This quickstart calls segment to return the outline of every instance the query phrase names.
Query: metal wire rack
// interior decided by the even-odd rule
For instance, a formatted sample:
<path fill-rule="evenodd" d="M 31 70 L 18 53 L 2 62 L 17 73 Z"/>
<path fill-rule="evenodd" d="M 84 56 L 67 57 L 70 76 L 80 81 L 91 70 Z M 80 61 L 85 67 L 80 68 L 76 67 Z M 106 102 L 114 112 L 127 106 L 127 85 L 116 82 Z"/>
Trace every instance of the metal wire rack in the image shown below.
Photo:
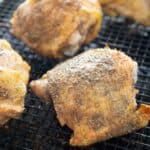
<path fill-rule="evenodd" d="M 26 97 L 25 106 L 26 108 L 20 119 L 16 120 L 12 120 L 4 127 L 0 129 L 0 149 L 5 150 L 13 149 L 16 150 L 65 150 L 67 149 L 72 150 L 78 149 L 77 148 L 69 146 L 68 142 L 71 132 L 67 127 L 61 128 L 57 120 L 55 112 L 52 104 L 45 104 L 40 101 L 29 89 Z M 133 22 L 125 20 L 124 18 L 111 18 L 105 15 L 103 23 L 102 28 L 97 39 L 88 45 L 82 46 L 81 51 L 91 48 L 104 47 L 107 43 L 110 47 L 120 49 L 126 53 L 139 63 L 139 76 L 137 85 L 136 85 L 140 92 L 137 97 L 138 103 L 143 103 L 150 104 L 150 28 L 146 28 L 142 26 L 133 23 Z M 9 20 L 13 12 L 16 8 L 24 0 L 3 0 L 3 3 L 0 2 L 0 38 L 7 39 L 18 52 L 28 61 L 32 68 L 31 75 L 31 80 L 38 78 L 49 69 L 56 65 L 59 61 L 57 60 L 47 59 L 40 56 L 34 53 L 22 42 L 9 33 Z M 92 150 L 150 150 L 150 126 L 128 135 L 117 138 L 104 142 L 98 143 L 89 147 L 79 149 Z"/>

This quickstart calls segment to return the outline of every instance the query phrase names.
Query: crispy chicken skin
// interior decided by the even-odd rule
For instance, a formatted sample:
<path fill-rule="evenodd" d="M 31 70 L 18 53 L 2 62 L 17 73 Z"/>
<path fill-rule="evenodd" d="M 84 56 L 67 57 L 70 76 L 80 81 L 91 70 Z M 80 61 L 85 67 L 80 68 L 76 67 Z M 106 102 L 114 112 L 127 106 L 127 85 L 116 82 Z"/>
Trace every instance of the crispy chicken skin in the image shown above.
<path fill-rule="evenodd" d="M 24 61 L 23 60 L 19 54 L 13 50 L 9 43 L 5 40 L 0 39 L 0 126 L 7 122 L 10 118 L 18 118 L 21 113 L 23 112 L 24 108 L 24 97 L 26 93 L 26 85 L 28 81 L 29 77 L 29 73 L 30 69 L 29 65 Z"/>
<path fill-rule="evenodd" d="M 116 50 L 112 50 L 108 48 L 91 50 L 90 50 L 63 63 L 57 66 L 53 69 L 47 72 L 40 80 L 32 81 L 30 85 L 35 94 L 42 98 L 46 101 L 53 100 L 54 105 L 57 115 L 58 120 L 62 126 L 66 125 L 74 131 L 74 133 L 70 140 L 70 144 L 74 146 L 84 146 L 89 145 L 95 143 L 99 141 L 103 141 L 111 138 L 126 134 L 146 126 L 148 124 L 150 117 L 150 106 L 142 104 L 138 109 L 137 106 L 135 97 L 138 92 L 134 87 L 137 79 L 137 63 L 123 53 Z"/>
<path fill-rule="evenodd" d="M 105 12 L 111 15 L 123 15 L 127 17 L 131 18 L 140 23 L 147 26 L 150 26 L 150 0 L 99 0 L 101 4 L 104 11 Z"/>
<path fill-rule="evenodd" d="M 15 12 L 11 20 L 12 26 L 11 32 L 16 36 L 24 41 L 28 46 L 32 48 L 37 52 L 44 56 L 57 58 L 65 56 L 73 56 L 78 50 L 82 44 L 87 43 L 94 39 L 97 35 L 101 25 L 102 18 L 102 14 L 100 6 L 98 0 L 42 0 L 36 1 L 38 0 L 27 0 L 21 4 Z"/>

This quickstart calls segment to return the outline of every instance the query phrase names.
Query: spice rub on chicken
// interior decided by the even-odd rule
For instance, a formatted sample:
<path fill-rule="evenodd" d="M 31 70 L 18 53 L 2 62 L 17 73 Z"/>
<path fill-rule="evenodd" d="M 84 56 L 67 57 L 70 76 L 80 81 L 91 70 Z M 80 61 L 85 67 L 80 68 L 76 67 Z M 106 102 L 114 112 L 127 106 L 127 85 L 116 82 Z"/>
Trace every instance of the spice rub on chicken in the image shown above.
<path fill-rule="evenodd" d="M 73 56 L 79 49 L 81 45 L 87 43 L 96 38 L 101 25 L 102 18 L 102 14 L 100 6 L 98 0 L 52 0 L 27 0 L 21 4 L 15 12 L 11 20 L 12 26 L 11 32 L 17 37 L 21 39 L 30 47 L 36 52 L 44 56 L 50 57 L 54 57 L 56 58 L 66 56 Z"/>
<path fill-rule="evenodd" d="M 110 15 L 114 16 L 118 15 L 122 15 L 130 18 L 133 19 L 139 23 L 144 24 L 142 25 L 150 26 L 150 0 L 99 0 L 101 5 L 102 5 L 103 10 Z"/>
<path fill-rule="evenodd" d="M 138 109 L 135 98 L 138 91 L 133 87 L 137 80 L 137 71 L 138 67 L 136 62 L 122 52 L 108 48 L 102 49 L 96 49 L 90 50 L 79 55 L 63 63 L 58 65 L 46 73 L 41 79 L 33 81 L 30 84 L 33 91 L 37 96 L 41 97 L 44 101 L 48 101 L 52 100 L 56 111 L 57 117 L 59 121 L 62 126 L 66 125 L 73 130 L 73 134 L 70 140 L 70 144 L 74 146 L 84 146 L 88 145 L 122 135 L 127 134 L 133 131 L 147 126 L 150 119 L 150 106 L 142 104 Z"/>
<path fill-rule="evenodd" d="M 0 39 L 0 126 L 7 122 L 10 118 L 18 118 L 23 111 L 24 109 L 24 97 L 26 93 L 26 87 L 29 77 L 30 66 L 24 61 L 18 53 L 13 50 L 9 43 L 5 40 Z"/>

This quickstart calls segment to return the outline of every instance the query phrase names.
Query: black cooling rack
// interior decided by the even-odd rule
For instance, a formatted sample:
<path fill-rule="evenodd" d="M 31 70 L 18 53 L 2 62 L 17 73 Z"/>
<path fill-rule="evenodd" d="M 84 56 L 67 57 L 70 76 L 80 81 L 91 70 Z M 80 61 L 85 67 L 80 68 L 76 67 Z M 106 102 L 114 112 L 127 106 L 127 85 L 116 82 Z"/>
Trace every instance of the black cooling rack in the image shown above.
<path fill-rule="evenodd" d="M 12 120 L 4 127 L 0 129 L 0 150 L 13 150 L 64 150 L 74 150 L 78 149 L 69 146 L 68 142 L 71 132 L 67 127 L 61 128 L 57 120 L 55 112 L 52 104 L 45 104 L 40 101 L 29 89 L 26 97 L 25 106 L 26 108 L 21 118 L 17 120 Z M 80 52 L 81 52 L 90 48 L 104 47 L 107 44 L 112 48 L 120 49 L 126 53 L 139 63 L 139 76 L 137 85 L 136 85 L 140 92 L 137 97 L 138 103 L 143 103 L 150 104 L 150 28 L 145 28 L 130 21 L 128 21 L 123 18 L 111 18 L 105 15 L 102 27 L 102 29 L 97 39 L 88 45 L 83 46 Z M 42 57 L 32 52 L 24 43 L 17 39 L 9 33 L 9 20 L 12 15 L 12 13 L 16 8 L 24 0 L 4 0 L 0 5 L 0 38 L 7 39 L 18 52 L 28 61 L 32 68 L 31 75 L 31 80 L 38 78 L 49 69 L 58 64 L 60 60 L 56 60 L 48 59 Z M 79 149 L 92 150 L 150 150 L 150 126 L 128 135 L 117 138 L 104 142 L 98 143 L 89 147 Z"/>

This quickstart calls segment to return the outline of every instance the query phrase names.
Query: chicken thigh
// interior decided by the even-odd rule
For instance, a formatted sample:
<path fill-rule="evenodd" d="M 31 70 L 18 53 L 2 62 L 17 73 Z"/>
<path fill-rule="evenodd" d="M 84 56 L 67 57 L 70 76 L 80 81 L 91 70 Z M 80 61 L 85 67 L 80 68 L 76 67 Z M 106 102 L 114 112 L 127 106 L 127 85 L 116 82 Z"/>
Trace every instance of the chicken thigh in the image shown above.
<path fill-rule="evenodd" d="M 11 32 L 16 36 L 21 39 L 30 47 L 37 52 L 44 56 L 57 58 L 65 56 L 73 56 L 79 49 L 81 45 L 89 42 L 94 39 L 97 35 L 101 25 L 102 18 L 102 14 L 100 6 L 98 0 L 52 0 L 27 0 L 21 4 L 15 12 L 11 20 L 12 26 Z"/>
<path fill-rule="evenodd" d="M 46 73 L 41 79 L 34 81 L 30 83 L 32 89 L 35 94 L 43 99 L 43 100 L 48 101 L 52 99 L 56 111 L 57 117 L 59 121 L 62 126 L 66 125 L 74 131 L 73 135 L 70 140 L 70 144 L 74 146 L 84 146 L 89 145 L 95 143 L 99 141 L 103 141 L 108 139 L 129 133 L 133 131 L 141 128 L 147 126 L 150 119 L 150 106 L 142 104 L 138 109 L 137 106 L 135 97 L 138 91 L 133 87 L 137 80 L 137 71 L 138 67 L 136 62 L 122 52 L 116 50 L 112 50 L 108 48 L 98 49 L 90 50 L 63 63 L 58 65 L 54 68 Z"/>
<path fill-rule="evenodd" d="M 105 12 L 111 15 L 121 15 L 131 18 L 140 23 L 147 26 L 150 26 L 150 0 L 99 0 L 103 8 L 104 12 Z"/>
<path fill-rule="evenodd" d="M 18 53 L 13 50 L 9 43 L 5 40 L 0 39 L 0 126 L 7 122 L 10 118 L 18 118 L 21 113 L 23 112 L 24 108 L 24 97 L 26 93 L 26 87 L 29 77 L 30 66 L 24 61 Z"/>

